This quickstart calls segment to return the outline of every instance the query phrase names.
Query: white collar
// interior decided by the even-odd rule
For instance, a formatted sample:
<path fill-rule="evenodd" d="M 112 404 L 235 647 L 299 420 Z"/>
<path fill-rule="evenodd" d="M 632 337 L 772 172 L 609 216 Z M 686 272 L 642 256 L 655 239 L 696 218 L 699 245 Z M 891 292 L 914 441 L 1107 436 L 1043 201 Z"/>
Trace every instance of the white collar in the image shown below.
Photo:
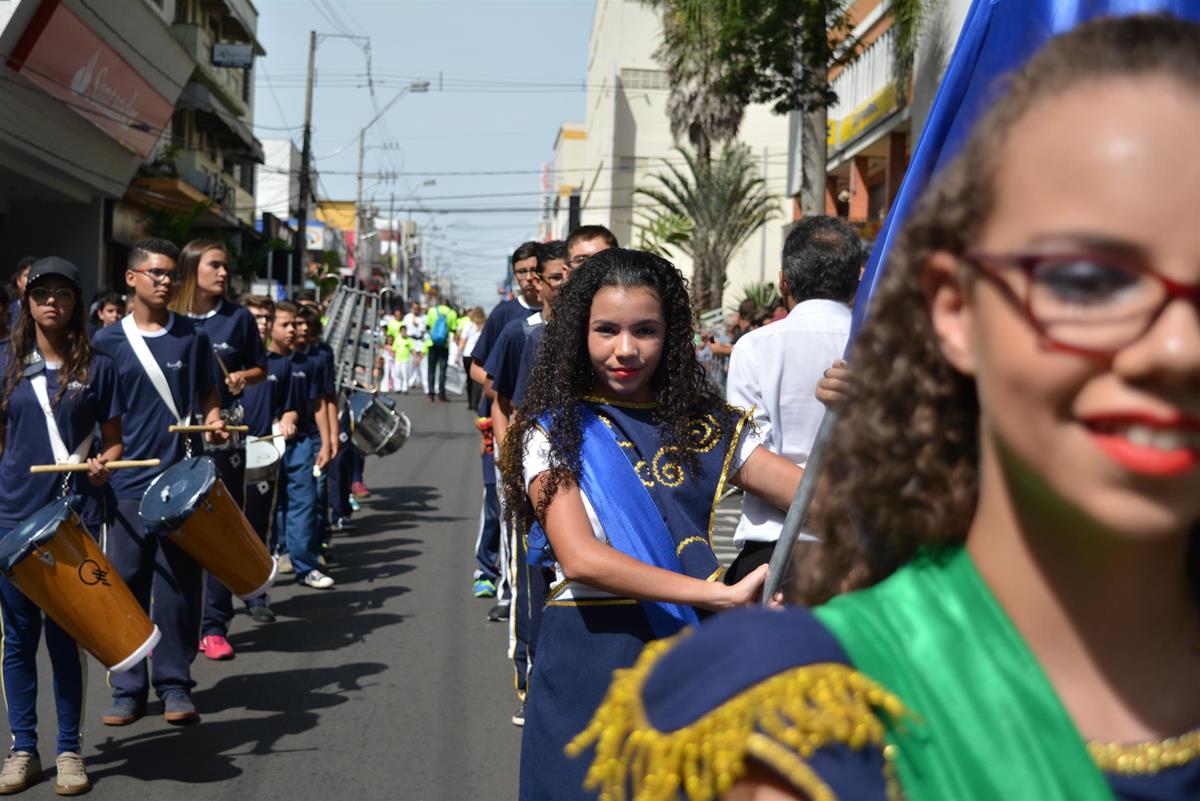
<path fill-rule="evenodd" d="M 215 305 L 209 312 L 198 314 L 188 312 L 187 316 L 193 319 L 208 319 L 215 315 L 220 309 L 224 303 L 224 299 L 218 299 Z"/>

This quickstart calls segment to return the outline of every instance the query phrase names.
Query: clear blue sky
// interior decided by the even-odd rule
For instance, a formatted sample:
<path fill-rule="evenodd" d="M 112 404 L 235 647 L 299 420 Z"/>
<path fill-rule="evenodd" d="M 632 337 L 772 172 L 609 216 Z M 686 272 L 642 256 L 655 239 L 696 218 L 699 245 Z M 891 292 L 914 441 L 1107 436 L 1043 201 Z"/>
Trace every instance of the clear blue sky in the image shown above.
<path fill-rule="evenodd" d="M 588 41 L 594 0 L 550 0 L 514 2 L 495 0 L 254 0 L 260 15 L 258 35 L 268 55 L 256 63 L 255 134 L 261 139 L 289 137 L 299 145 L 309 31 L 370 35 L 376 100 L 380 109 L 412 80 L 430 80 L 431 93 L 404 96 L 367 134 L 368 148 L 390 143 L 394 149 L 367 149 L 365 193 L 386 211 L 392 192 L 398 207 L 416 206 L 409 196 L 430 207 L 538 207 L 542 164 L 552 160 L 554 138 L 562 121 L 583 119 Z M 352 41 L 329 38 L 319 43 L 313 117 L 315 166 L 321 173 L 320 195 L 338 199 L 354 199 L 357 130 L 374 116 L 363 50 Z M 516 211 L 500 213 L 413 214 L 423 226 L 435 226 L 425 248 L 453 275 L 461 299 L 489 307 L 496 301 L 495 289 L 513 247 L 536 233 L 537 212 Z M 528 174 L 489 176 L 429 175 L 442 171 L 528 170 Z M 388 171 L 418 173 L 382 181 L 377 174 Z M 420 186 L 431 177 L 437 185 Z"/>

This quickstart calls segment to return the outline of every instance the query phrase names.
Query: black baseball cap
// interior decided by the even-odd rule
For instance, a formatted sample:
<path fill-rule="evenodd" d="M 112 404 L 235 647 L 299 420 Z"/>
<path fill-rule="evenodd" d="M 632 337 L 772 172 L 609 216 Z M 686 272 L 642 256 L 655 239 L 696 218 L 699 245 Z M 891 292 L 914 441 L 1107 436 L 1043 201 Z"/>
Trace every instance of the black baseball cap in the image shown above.
<path fill-rule="evenodd" d="M 58 276 L 70 282 L 77 291 L 81 290 L 81 280 L 78 268 L 68 261 L 56 256 L 50 256 L 39 259 L 31 266 L 26 285 L 26 293 L 40 279 L 47 276 Z"/>

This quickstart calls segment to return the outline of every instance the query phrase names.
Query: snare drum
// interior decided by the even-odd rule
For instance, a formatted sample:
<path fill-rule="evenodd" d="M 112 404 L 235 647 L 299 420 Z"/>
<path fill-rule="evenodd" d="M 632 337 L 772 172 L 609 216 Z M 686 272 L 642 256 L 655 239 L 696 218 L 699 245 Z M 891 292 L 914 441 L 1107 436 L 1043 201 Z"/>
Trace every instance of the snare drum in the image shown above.
<path fill-rule="evenodd" d="M 274 481 L 277 477 L 280 461 L 282 456 L 273 439 L 261 439 L 252 437 L 247 439 L 246 446 L 246 462 L 245 481 L 249 484 L 261 481 Z"/>
<path fill-rule="evenodd" d="M 411 433 L 411 424 L 405 415 L 394 408 L 395 404 L 391 398 L 357 391 L 351 395 L 349 401 L 353 424 L 352 442 L 362 453 L 383 456 L 395 452 L 406 442 Z"/>
<path fill-rule="evenodd" d="M 211 458 L 202 456 L 179 462 L 154 479 L 143 496 L 140 511 L 148 532 L 168 536 L 199 564 L 240 598 L 247 599 L 262 595 L 272 584 L 276 576 L 276 563 L 218 476 L 215 464 Z"/>
<path fill-rule="evenodd" d="M 0 541 L 0 569 L 8 579 L 76 641 L 111 672 L 123 672 L 142 661 L 158 642 L 160 633 L 79 519 L 69 499 L 58 499 L 43 507 Z"/>

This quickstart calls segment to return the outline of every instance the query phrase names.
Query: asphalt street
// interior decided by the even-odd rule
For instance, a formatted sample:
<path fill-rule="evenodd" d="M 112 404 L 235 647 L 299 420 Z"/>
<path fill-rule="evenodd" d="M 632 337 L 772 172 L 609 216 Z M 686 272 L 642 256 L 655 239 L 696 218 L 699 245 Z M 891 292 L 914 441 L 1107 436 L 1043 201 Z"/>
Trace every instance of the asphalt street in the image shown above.
<path fill-rule="evenodd" d="M 218 799 L 515 799 L 520 731 L 509 722 L 516 705 L 504 626 L 484 621 L 490 601 L 472 598 L 470 588 L 481 492 L 478 439 L 463 400 L 430 406 L 421 395 L 398 398 L 413 423 L 414 435 L 396 455 L 367 459 L 366 481 L 372 492 L 355 518 L 358 530 L 335 537 L 334 590 L 318 591 L 281 583 L 271 593 L 278 621 L 258 626 L 240 612 L 228 636 L 237 658 L 217 663 L 199 655 L 192 672 L 197 684 L 193 697 L 203 721 L 184 729 L 164 723 L 160 705 L 152 701 L 147 717 L 127 727 L 106 727 L 99 720 L 109 700 L 104 671 L 91 659 L 85 711 L 84 755 L 94 784 L 91 799 Z M 40 654 L 40 742 L 44 760 L 53 769 L 54 719 L 49 663 Z M 48 780 L 23 792 L 22 797 L 46 797 L 53 792 Z"/>

